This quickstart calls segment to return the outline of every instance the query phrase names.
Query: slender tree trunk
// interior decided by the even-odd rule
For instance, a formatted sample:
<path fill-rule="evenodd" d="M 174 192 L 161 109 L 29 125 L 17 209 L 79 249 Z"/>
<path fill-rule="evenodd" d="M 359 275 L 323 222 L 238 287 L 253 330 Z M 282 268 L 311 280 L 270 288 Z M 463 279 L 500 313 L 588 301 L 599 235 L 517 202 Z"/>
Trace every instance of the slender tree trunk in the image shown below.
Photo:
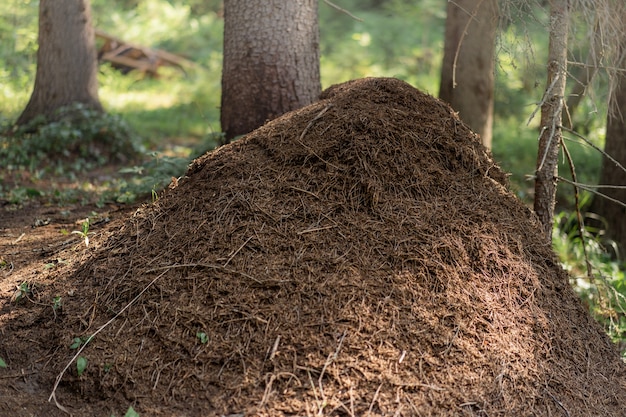
<path fill-rule="evenodd" d="M 617 72 L 617 84 L 613 93 L 612 108 L 608 115 L 606 132 L 605 153 L 609 155 L 622 166 L 620 166 L 606 157 L 603 157 L 600 179 L 600 184 L 607 185 L 626 186 L 626 173 L 622 167 L 626 166 L 626 72 Z M 603 197 L 595 196 L 590 211 L 595 213 L 602 217 L 608 225 L 606 235 L 618 244 L 623 254 L 626 249 L 626 207 Z M 606 188 L 599 191 L 614 199 L 626 204 L 626 189 L 616 189 Z M 622 41 L 622 51 L 626 51 L 626 37 Z"/>
<path fill-rule="evenodd" d="M 535 183 L 534 209 L 543 226 L 546 239 L 551 243 L 556 191 L 556 178 L 558 174 L 558 156 L 560 144 L 562 139 L 561 124 L 567 72 L 567 54 L 569 23 L 569 0 L 550 0 L 550 14 L 549 45 L 546 88 L 541 107 L 541 133 L 539 143 Z"/>
<path fill-rule="evenodd" d="M 493 112 L 495 40 L 497 27 L 498 13 L 497 0 L 459 0 L 448 1 L 445 31 L 445 43 L 439 97 L 449 103 L 472 129 L 481 136 L 482 143 L 487 147 L 491 148 Z"/>
<path fill-rule="evenodd" d="M 17 124 L 24 124 L 40 114 L 53 119 L 58 108 L 77 102 L 82 103 L 93 109 L 102 110 L 98 95 L 97 72 L 97 58 L 95 46 L 94 31 L 91 21 L 91 8 L 88 0 L 40 0 L 39 9 L 39 28 L 36 77 L 33 92 L 25 109 L 18 119 Z"/>
<path fill-rule="evenodd" d="M 289 111 L 305 106 L 317 100 L 321 90 L 319 70 L 319 32 L 316 0 L 268 0 L 252 4 L 246 0 L 224 0 L 224 56 L 222 82 L 221 124 L 227 141 L 258 128 L 266 122 Z"/>

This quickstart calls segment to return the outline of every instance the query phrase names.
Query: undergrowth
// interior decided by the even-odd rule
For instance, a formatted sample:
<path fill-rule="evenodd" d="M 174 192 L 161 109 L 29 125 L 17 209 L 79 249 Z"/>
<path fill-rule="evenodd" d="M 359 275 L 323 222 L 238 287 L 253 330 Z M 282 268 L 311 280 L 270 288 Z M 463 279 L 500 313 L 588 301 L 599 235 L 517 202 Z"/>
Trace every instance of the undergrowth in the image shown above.
<path fill-rule="evenodd" d="M 561 262 L 564 269 L 568 271 L 573 287 L 596 320 L 603 325 L 606 332 L 618 346 L 624 359 L 626 361 L 626 263 L 621 256 L 615 242 L 603 238 L 604 233 L 603 229 L 586 226 L 583 230 L 582 240 L 577 224 L 576 212 L 564 211 L 556 214 L 553 232 L 553 247 Z"/>
<path fill-rule="evenodd" d="M 40 115 L 24 125 L 5 128 L 4 132 L 0 135 L 0 167 L 8 170 L 26 168 L 32 171 L 45 167 L 49 171 L 55 173 L 73 172 L 78 173 L 111 163 L 124 163 L 132 161 L 141 153 L 142 147 L 138 137 L 120 116 L 97 111 L 82 104 L 78 103 L 61 108 L 57 111 L 52 121 Z"/>

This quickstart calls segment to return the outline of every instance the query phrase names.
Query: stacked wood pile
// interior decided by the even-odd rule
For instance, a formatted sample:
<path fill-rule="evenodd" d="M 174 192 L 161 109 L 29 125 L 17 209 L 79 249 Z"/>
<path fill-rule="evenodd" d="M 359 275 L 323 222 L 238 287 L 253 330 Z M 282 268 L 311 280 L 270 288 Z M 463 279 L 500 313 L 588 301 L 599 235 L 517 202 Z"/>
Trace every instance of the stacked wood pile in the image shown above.
<path fill-rule="evenodd" d="M 185 67 L 193 66 L 194 63 L 180 56 L 165 51 L 127 42 L 96 28 L 95 32 L 96 38 L 101 44 L 98 50 L 98 60 L 101 62 L 110 62 L 113 67 L 118 69 L 126 74 L 131 71 L 136 70 L 151 76 L 157 76 L 159 68 L 163 66 L 171 66 L 176 67 L 184 72 Z"/>

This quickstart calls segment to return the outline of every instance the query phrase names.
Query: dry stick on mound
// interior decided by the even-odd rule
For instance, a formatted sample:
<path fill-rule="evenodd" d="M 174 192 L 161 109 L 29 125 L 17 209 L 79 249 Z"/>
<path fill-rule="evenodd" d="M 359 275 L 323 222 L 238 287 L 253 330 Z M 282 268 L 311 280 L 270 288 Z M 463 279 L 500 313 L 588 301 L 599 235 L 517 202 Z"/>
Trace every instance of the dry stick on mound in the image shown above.
<path fill-rule="evenodd" d="M 248 239 L 238 250 L 233 253 L 225 265 L 199 264 L 181 264 L 166 266 L 149 270 L 146 273 L 154 272 L 160 270 L 165 270 L 157 276 L 136 296 L 127 304 L 112 318 L 96 330 L 93 334 L 89 336 L 85 342 L 63 369 L 57 377 L 48 401 L 54 400 L 56 406 L 68 414 L 72 414 L 57 401 L 55 393 L 62 378 L 71 365 L 81 354 L 92 339 L 113 322 L 126 310 L 136 302 L 153 284 L 170 270 L 175 268 L 190 267 L 203 267 L 215 269 L 220 269 L 239 274 L 256 282 L 262 284 L 263 282 L 245 273 L 231 270 L 225 267 L 228 263 L 250 239 Z"/>
<path fill-rule="evenodd" d="M 343 344 L 343 342 L 347 333 L 348 332 L 344 331 L 340 339 L 337 347 L 334 353 L 329 355 L 321 370 L 320 375 L 318 379 L 318 384 L 321 395 L 324 402 L 326 402 L 325 396 L 322 383 L 322 379 L 327 368 L 333 361 L 337 359 L 340 350 Z M 318 411 L 318 416 L 322 416 L 323 409 L 321 406 Z"/>
<path fill-rule="evenodd" d="M 92 339 L 114 321 L 126 310 L 140 298 L 156 281 L 168 272 L 169 268 L 156 277 L 136 296 L 113 317 L 99 328 L 89 337 L 63 369 L 57 377 L 48 401 L 54 400 L 56 406 L 60 409 L 68 414 L 71 414 L 66 408 L 59 404 L 56 398 L 55 393 L 62 378 L 73 362 L 77 359 Z"/>
<path fill-rule="evenodd" d="M 383 383 L 381 383 L 374 394 L 367 413 L 368 416 L 371 415 L 374 405 L 377 399 L 381 389 L 383 385 Z"/>
<path fill-rule="evenodd" d="M 326 164 L 331 166 L 336 169 L 340 170 L 342 169 L 329 162 L 325 160 L 320 156 L 312 149 L 305 144 L 302 140 L 310 128 L 311 128 L 315 121 L 319 120 L 333 105 L 333 103 L 329 104 L 316 115 L 308 124 L 302 132 L 297 142 L 302 145 L 306 149 Z"/>

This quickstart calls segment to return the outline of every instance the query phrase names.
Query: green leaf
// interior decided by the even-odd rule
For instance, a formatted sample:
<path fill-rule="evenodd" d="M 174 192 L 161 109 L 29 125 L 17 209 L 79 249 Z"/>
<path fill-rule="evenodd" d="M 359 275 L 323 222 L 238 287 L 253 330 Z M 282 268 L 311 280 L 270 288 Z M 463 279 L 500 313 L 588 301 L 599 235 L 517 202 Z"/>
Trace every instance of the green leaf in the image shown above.
<path fill-rule="evenodd" d="M 81 356 L 80 355 L 77 359 L 77 364 L 76 362 L 77 368 L 77 372 L 78 376 L 81 376 L 87 366 L 87 359 Z"/>
<path fill-rule="evenodd" d="M 208 337 L 206 333 L 204 332 L 197 332 L 196 336 L 200 341 L 203 345 L 204 344 L 208 343 Z"/>
<path fill-rule="evenodd" d="M 78 337 L 77 337 L 73 339 L 73 343 L 70 345 L 70 349 L 76 349 L 81 346 L 82 342 L 82 339 Z"/>
<path fill-rule="evenodd" d="M 129 406 L 129 407 L 124 417 L 139 417 L 139 414 L 134 410 L 132 406 Z"/>
<path fill-rule="evenodd" d="M 4 359 L 0 357 L 0 368 L 6 368 L 7 366 L 6 362 L 3 360 Z"/>

